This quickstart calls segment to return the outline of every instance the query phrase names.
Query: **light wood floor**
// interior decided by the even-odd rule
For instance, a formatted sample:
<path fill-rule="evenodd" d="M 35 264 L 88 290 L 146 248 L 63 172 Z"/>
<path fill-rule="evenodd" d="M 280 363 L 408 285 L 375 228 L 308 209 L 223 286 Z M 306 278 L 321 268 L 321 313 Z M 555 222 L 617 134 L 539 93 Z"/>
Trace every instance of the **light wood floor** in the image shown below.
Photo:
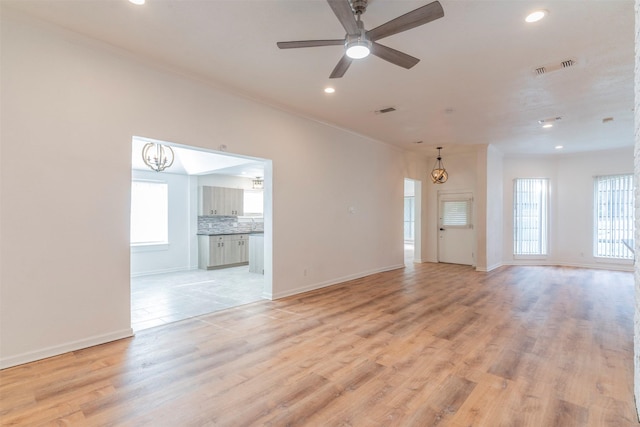
<path fill-rule="evenodd" d="M 474 272 L 470 267 L 440 264 L 425 264 L 376 275 L 299 296 L 253 304 L 142 331 L 135 337 L 0 371 L 0 414 L 2 425 L 249 426 L 516 426 L 557 427 L 580 426 L 637 426 L 632 390 L 633 350 L 633 277 L 631 273 L 548 267 L 505 267 L 490 273 Z"/>

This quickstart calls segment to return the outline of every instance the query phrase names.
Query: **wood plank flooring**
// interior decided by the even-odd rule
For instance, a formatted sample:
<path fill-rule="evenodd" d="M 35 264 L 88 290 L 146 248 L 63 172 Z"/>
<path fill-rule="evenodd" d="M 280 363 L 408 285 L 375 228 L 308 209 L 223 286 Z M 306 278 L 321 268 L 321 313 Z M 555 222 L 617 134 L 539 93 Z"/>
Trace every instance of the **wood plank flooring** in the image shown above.
<path fill-rule="evenodd" d="M 0 425 L 147 426 L 518 426 L 563 427 L 638 426 L 633 399 L 633 273 L 553 267 L 504 267 L 489 273 L 475 272 L 471 267 L 441 264 L 418 264 L 403 269 L 374 275 L 332 287 L 276 301 L 263 301 L 146 330 L 131 338 L 0 371 Z"/>

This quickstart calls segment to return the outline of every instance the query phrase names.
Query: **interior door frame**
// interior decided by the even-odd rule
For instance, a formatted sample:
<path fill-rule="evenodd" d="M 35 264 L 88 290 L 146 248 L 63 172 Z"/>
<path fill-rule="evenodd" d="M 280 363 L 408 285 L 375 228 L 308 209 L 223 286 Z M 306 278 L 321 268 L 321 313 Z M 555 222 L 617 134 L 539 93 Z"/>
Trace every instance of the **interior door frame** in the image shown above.
<path fill-rule="evenodd" d="M 414 250 L 413 261 L 417 263 L 421 263 L 423 262 L 421 254 L 422 254 L 422 207 L 422 181 L 411 178 L 405 177 L 403 183 L 408 180 L 413 182 L 414 190 L 413 218 L 414 220 Z M 403 246 L 404 244 L 404 233 L 403 235 Z"/>

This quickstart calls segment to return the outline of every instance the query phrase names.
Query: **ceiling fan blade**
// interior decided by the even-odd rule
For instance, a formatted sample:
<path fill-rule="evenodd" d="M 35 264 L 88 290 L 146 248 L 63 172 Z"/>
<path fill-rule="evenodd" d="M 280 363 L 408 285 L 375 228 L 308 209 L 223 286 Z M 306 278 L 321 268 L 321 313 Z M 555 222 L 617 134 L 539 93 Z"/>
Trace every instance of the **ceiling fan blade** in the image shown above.
<path fill-rule="evenodd" d="M 371 53 L 376 56 L 389 62 L 404 68 L 408 69 L 412 67 L 417 64 L 420 60 L 407 54 L 380 44 L 373 42 L 371 48 Z"/>
<path fill-rule="evenodd" d="M 299 48 L 314 47 L 323 46 L 342 45 L 346 44 L 344 39 L 334 39 L 332 40 L 313 40 L 297 41 L 277 42 L 277 46 L 281 49 Z"/>
<path fill-rule="evenodd" d="M 355 19 L 353 11 L 349 0 L 326 0 L 340 22 L 348 34 L 357 34 L 359 31 L 357 23 Z"/>
<path fill-rule="evenodd" d="M 414 28 L 445 16 L 441 5 L 438 1 L 435 1 L 405 14 L 371 30 L 366 33 L 371 42 Z"/>
<path fill-rule="evenodd" d="M 345 54 L 342 57 L 332 72 L 330 76 L 330 78 L 341 78 L 346 72 L 350 65 L 351 65 L 352 59 L 350 58 Z"/>

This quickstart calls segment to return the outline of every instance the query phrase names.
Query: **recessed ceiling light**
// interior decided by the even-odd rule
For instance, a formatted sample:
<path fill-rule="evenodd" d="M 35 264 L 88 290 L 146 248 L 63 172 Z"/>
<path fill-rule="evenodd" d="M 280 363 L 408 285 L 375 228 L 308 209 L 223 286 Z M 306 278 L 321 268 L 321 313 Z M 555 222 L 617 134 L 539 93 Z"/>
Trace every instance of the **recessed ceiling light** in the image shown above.
<path fill-rule="evenodd" d="M 529 23 L 532 23 L 537 22 L 543 19 L 548 13 L 548 11 L 544 10 L 537 10 L 533 12 L 526 16 L 525 21 Z"/>
<path fill-rule="evenodd" d="M 335 89 L 332 87 L 326 87 L 324 90 L 325 93 L 330 94 L 335 92 Z"/>
<path fill-rule="evenodd" d="M 137 5 L 141 5 L 145 4 L 145 0 L 129 0 L 130 3 Z"/>
<path fill-rule="evenodd" d="M 563 146 L 562 145 L 558 145 L 554 147 L 556 148 L 554 149 L 558 150 L 563 149 Z"/>
<path fill-rule="evenodd" d="M 545 128 L 549 128 L 553 127 L 553 124 L 549 123 L 545 124 L 541 127 Z"/>

